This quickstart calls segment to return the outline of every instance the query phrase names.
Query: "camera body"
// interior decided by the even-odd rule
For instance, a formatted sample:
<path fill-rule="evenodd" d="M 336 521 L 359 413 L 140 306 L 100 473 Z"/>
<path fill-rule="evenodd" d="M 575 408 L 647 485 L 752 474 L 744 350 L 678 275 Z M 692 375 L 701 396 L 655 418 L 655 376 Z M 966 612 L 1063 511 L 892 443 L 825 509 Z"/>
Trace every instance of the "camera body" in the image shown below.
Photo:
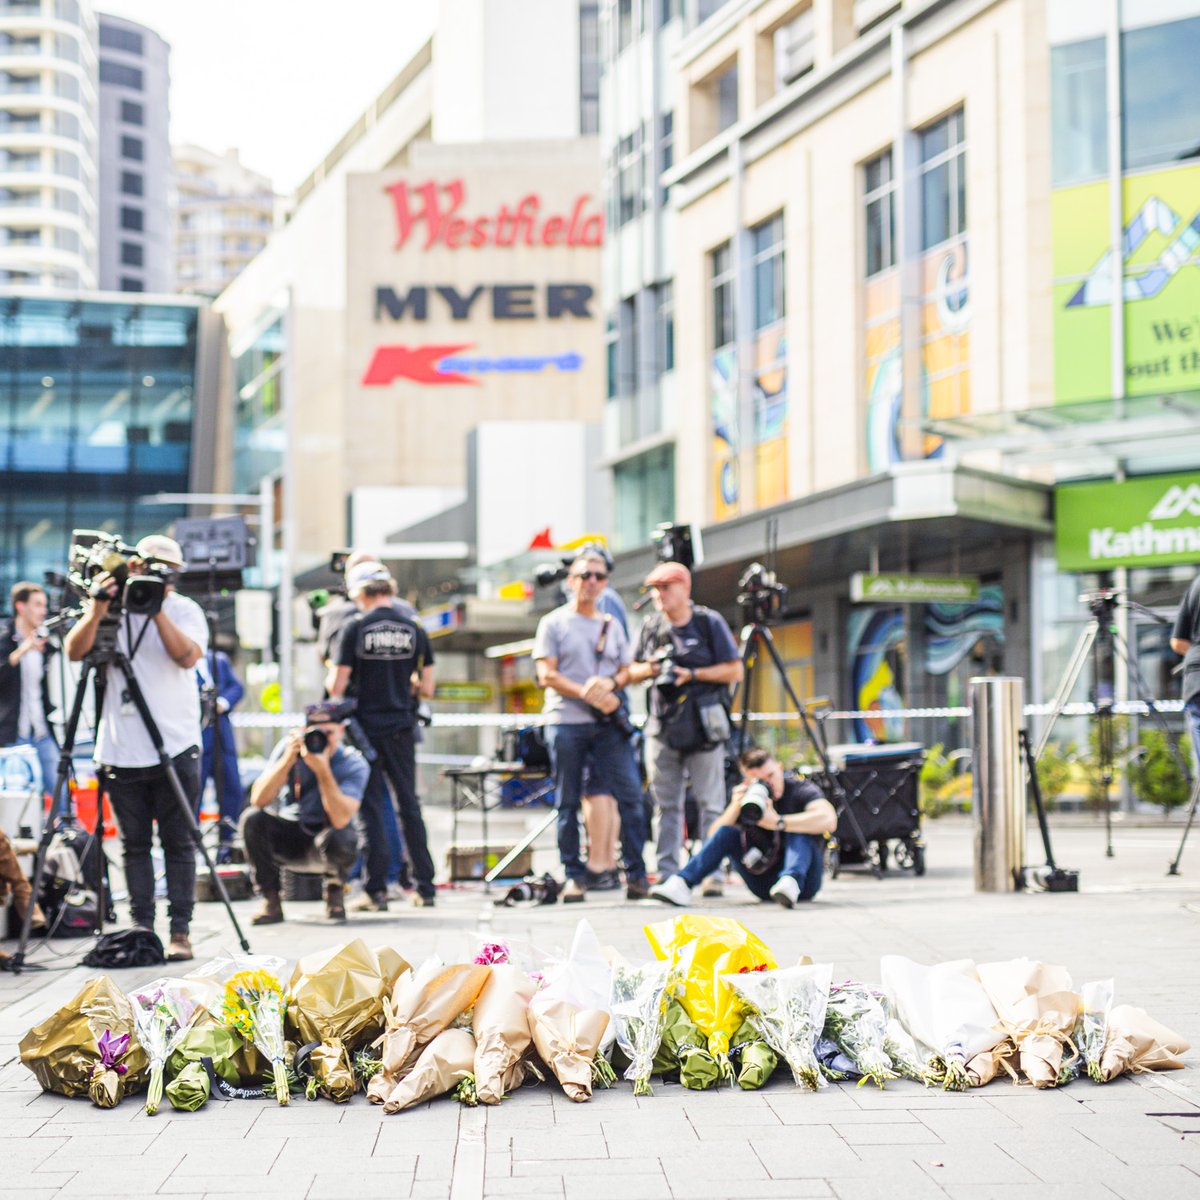
<path fill-rule="evenodd" d="M 761 821 L 771 800 L 771 794 L 768 785 L 760 780 L 754 780 L 746 788 L 740 800 L 738 815 L 738 823 L 743 826 L 754 827 Z"/>
<path fill-rule="evenodd" d="M 576 559 L 585 554 L 593 554 L 603 559 L 609 573 L 613 568 L 612 557 L 606 546 L 598 542 L 590 542 L 582 545 L 561 557 L 558 563 L 543 563 L 534 567 L 533 575 L 536 586 L 544 588 L 549 587 L 566 579 L 571 565 Z"/>
<path fill-rule="evenodd" d="M 651 686 L 658 687 L 665 687 L 676 686 L 678 682 L 677 675 L 678 665 L 675 659 L 676 648 L 672 643 L 667 643 L 654 652 L 649 658 L 649 662 L 658 664 L 658 673 L 652 677 Z"/>
<path fill-rule="evenodd" d="M 303 737 L 304 748 L 310 753 L 317 754 L 323 754 L 328 745 L 328 733 L 322 728 L 306 728 Z"/>
<path fill-rule="evenodd" d="M 353 697 L 338 701 L 330 700 L 308 706 L 306 710 L 306 726 L 303 733 L 303 743 L 306 751 L 313 754 L 321 754 L 325 752 L 329 741 L 328 732 L 320 726 L 331 723 L 341 724 L 354 721 L 358 702 Z"/>
<path fill-rule="evenodd" d="M 146 574 L 132 574 L 131 562 L 137 555 L 136 549 L 124 543 L 118 536 L 101 531 L 73 530 L 66 583 L 79 597 L 96 599 L 107 596 L 109 600 L 108 618 L 117 618 L 122 612 L 153 617 L 162 607 L 169 570 L 157 563 L 146 563 Z M 101 586 L 98 581 L 106 575 L 111 577 L 112 585 Z"/>
<path fill-rule="evenodd" d="M 781 614 L 786 604 L 788 588 L 778 582 L 775 573 L 755 561 L 746 570 L 738 581 L 739 594 L 736 599 L 743 610 L 745 623 L 765 624 Z"/>

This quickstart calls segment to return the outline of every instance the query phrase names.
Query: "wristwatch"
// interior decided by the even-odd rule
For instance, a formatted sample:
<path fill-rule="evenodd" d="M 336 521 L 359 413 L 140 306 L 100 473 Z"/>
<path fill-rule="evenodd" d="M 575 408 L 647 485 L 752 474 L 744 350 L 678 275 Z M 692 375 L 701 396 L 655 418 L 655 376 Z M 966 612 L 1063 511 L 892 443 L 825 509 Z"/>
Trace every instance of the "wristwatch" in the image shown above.
<path fill-rule="evenodd" d="M 785 831 L 785 818 L 782 816 L 777 816 L 776 828 L 779 833 Z"/>

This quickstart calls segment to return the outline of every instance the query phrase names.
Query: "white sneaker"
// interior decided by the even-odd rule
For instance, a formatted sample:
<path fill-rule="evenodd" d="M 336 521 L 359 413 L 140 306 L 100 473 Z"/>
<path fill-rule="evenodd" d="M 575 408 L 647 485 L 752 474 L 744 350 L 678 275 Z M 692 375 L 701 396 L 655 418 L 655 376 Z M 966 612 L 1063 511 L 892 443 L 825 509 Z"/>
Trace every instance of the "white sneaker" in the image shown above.
<path fill-rule="evenodd" d="M 793 908 L 799 900 L 800 890 L 798 882 L 792 875 L 783 875 L 771 888 L 769 893 L 770 897 L 782 906 L 789 909 Z"/>
<path fill-rule="evenodd" d="M 691 904 L 692 888 L 684 881 L 680 875 L 676 874 L 664 881 L 651 887 L 649 891 L 650 897 L 678 907 L 685 907 Z"/>

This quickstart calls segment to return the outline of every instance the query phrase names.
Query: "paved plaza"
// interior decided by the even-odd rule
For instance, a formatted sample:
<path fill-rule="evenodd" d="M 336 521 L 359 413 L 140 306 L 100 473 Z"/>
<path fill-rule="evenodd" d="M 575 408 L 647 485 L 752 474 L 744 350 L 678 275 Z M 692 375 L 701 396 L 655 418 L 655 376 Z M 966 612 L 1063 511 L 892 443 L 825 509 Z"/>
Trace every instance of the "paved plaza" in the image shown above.
<path fill-rule="evenodd" d="M 0 1200 L 159 1195 L 174 1197 L 246 1195 L 321 1198 L 483 1197 L 638 1198 L 887 1197 L 1170 1198 L 1200 1196 L 1200 1054 L 1193 1050 L 1185 1071 L 1037 1092 L 1002 1082 L 959 1095 L 897 1081 L 885 1091 L 836 1084 L 816 1095 L 799 1092 L 783 1068 L 762 1092 L 692 1092 L 656 1081 L 653 1096 L 636 1099 L 626 1083 L 575 1105 L 556 1087 L 524 1088 L 496 1108 L 465 1109 L 446 1098 L 390 1117 L 359 1096 L 346 1106 L 296 1100 L 286 1109 L 265 1101 L 212 1102 L 194 1115 L 165 1108 L 149 1119 L 135 1099 L 111 1111 L 41 1093 L 17 1057 L 17 1042 L 27 1028 L 72 996 L 91 971 L 73 966 L 79 943 L 58 942 L 61 960 L 37 954 L 52 969 L 0 976 Z M 1067 965 L 1076 985 L 1114 975 L 1118 1002 L 1134 1003 L 1200 1045 L 1200 838 L 1184 858 L 1182 877 L 1165 877 L 1179 838 L 1178 826 L 1118 826 L 1115 858 L 1105 859 L 1102 829 L 1077 823 L 1056 831 L 1060 863 L 1081 870 L 1080 895 L 976 895 L 972 889 L 970 823 L 946 819 L 927 825 L 928 876 L 845 874 L 827 885 L 816 904 L 793 912 L 757 903 L 738 885 L 698 910 L 735 916 L 759 933 L 784 964 L 803 954 L 834 962 L 834 976 L 878 981 L 880 955 L 898 952 L 925 963 L 968 956 L 983 961 L 1026 955 Z M 473 951 L 479 935 L 565 948 L 580 916 L 589 918 L 601 939 L 632 958 L 649 956 L 641 926 L 675 912 L 651 901 L 632 904 L 602 894 L 570 907 L 495 909 L 475 885 L 441 893 L 436 908 L 364 915 L 337 929 L 324 922 L 319 904 L 290 904 L 286 925 L 248 931 L 254 950 L 294 957 L 360 934 L 373 944 L 394 944 L 411 962 L 435 952 L 450 960 Z M 235 944 L 221 908 L 203 904 L 192 932 L 200 960 Z M 440 813 L 431 828 L 435 846 L 447 844 Z M 129 988 L 153 972 L 116 973 Z M 253 903 L 237 907 L 247 923 Z"/>

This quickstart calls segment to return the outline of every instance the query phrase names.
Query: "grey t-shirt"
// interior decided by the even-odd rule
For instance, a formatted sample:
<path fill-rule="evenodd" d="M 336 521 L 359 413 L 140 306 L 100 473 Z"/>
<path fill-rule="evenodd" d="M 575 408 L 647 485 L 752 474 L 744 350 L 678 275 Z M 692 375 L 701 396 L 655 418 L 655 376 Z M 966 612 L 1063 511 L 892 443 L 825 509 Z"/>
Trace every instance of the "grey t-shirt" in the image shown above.
<path fill-rule="evenodd" d="M 545 615 L 538 624 L 533 653 L 534 660 L 548 657 L 557 658 L 557 670 L 574 682 L 581 684 L 594 675 L 612 675 L 632 661 L 631 645 L 619 621 L 608 619 L 602 655 L 597 658 L 596 648 L 606 627 L 604 616 L 585 617 L 565 605 Z M 548 688 L 544 692 L 543 713 L 547 724 L 580 724 L 597 720 L 596 711 L 583 701 L 563 696 L 554 689 Z"/>

